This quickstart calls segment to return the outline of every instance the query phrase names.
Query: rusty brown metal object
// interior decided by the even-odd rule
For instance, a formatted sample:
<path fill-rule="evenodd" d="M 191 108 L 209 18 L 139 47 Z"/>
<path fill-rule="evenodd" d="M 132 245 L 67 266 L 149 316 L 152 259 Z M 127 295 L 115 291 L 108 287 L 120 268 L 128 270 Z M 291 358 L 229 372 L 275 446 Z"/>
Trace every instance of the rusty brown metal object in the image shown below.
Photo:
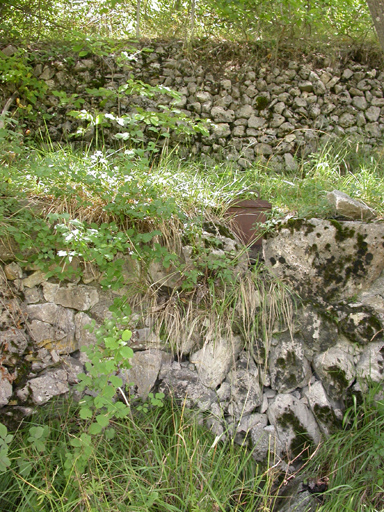
<path fill-rule="evenodd" d="M 257 224 L 266 222 L 267 218 L 266 213 L 271 211 L 272 205 L 268 201 L 259 199 L 241 200 L 232 204 L 226 212 L 231 218 L 232 229 L 241 241 L 246 245 L 248 245 L 253 248 L 262 246 L 262 236 L 261 231 Z"/>

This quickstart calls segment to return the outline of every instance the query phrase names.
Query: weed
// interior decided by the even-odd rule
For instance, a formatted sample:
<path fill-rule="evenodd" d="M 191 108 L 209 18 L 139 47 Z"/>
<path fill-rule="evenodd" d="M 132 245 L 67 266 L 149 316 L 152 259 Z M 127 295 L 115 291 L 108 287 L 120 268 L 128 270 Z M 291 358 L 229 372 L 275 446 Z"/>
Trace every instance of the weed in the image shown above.
<path fill-rule="evenodd" d="M 382 510 L 384 506 L 384 492 L 383 487 L 384 481 L 383 452 L 384 440 L 383 436 L 384 422 L 384 404 L 382 396 L 382 385 L 372 384 L 367 394 L 362 397 L 362 401 L 358 404 L 356 398 L 353 405 L 346 411 L 344 419 L 344 429 L 332 435 L 326 439 L 308 468 L 308 475 L 329 479 L 328 489 L 324 494 L 324 505 L 320 507 L 318 511 L 331 512 L 338 510 L 356 511 L 360 512 L 367 511 Z"/>

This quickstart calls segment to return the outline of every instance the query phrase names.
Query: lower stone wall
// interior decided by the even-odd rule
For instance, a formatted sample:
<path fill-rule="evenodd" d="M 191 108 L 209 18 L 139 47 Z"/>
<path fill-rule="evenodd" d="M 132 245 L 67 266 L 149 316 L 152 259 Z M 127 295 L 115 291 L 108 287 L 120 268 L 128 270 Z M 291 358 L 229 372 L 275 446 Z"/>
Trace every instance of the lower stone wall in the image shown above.
<path fill-rule="evenodd" d="M 146 311 L 141 318 L 134 312 L 130 324 L 133 334 L 130 344 L 134 351 L 131 370 L 123 375 L 126 383 L 135 382 L 134 394 L 144 398 L 151 390 L 162 391 L 203 412 L 207 426 L 218 436 L 232 435 L 239 443 L 247 436 L 257 460 L 265 460 L 270 449 L 280 456 L 298 455 L 307 443 L 315 444 L 339 426 L 352 394 L 359 395 L 366 390 L 366 378 L 378 384 L 383 382 L 384 360 L 384 276 L 384 223 L 376 222 L 291 219 L 281 225 L 263 241 L 264 261 L 270 272 L 287 283 L 301 296 L 296 308 L 276 318 L 267 337 L 246 337 L 238 332 L 211 332 L 204 337 L 191 339 L 190 332 L 180 332 L 176 354 L 154 328 L 154 312 Z M 85 355 L 79 350 L 81 346 L 96 344 L 96 337 L 84 327 L 93 319 L 97 326 L 110 317 L 109 306 L 122 294 L 101 288 L 97 272 L 83 273 L 82 279 L 59 283 L 32 267 L 23 268 L 10 258 L 1 265 L 0 281 L 0 421 L 7 421 L 29 412 L 58 395 L 68 395 L 77 381 L 77 375 L 84 370 Z M 223 251 L 234 246 L 233 240 L 220 236 Z M 275 297 L 258 297 L 260 307 L 263 298 L 271 302 Z M 249 272 L 244 264 L 239 274 Z M 167 304 L 159 301 L 158 311 Z M 160 278 L 161 271 L 157 269 L 156 280 Z"/>

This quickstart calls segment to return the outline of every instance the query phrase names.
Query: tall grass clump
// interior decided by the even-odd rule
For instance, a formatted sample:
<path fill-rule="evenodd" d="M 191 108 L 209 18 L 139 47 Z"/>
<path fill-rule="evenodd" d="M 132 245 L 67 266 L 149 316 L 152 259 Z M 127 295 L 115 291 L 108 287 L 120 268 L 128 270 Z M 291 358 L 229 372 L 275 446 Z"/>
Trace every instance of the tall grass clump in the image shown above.
<path fill-rule="evenodd" d="M 370 388 L 367 394 L 363 394 L 359 403 L 355 400 L 353 406 L 347 410 L 344 419 L 343 429 L 326 439 L 308 468 L 308 474 L 310 478 L 328 481 L 328 489 L 323 495 L 323 505 L 319 508 L 319 512 L 338 512 L 342 510 L 346 512 L 376 512 L 384 510 L 384 401 L 382 387 L 376 384 Z"/>
<path fill-rule="evenodd" d="M 129 511 L 136 512 L 154 511 L 163 512 L 193 512 L 232 511 L 253 512 L 257 510 L 269 510 L 268 505 L 274 502 L 271 490 L 277 474 L 261 468 L 253 459 L 251 452 L 245 447 L 236 446 L 231 442 L 215 442 L 215 438 L 207 429 L 200 426 L 197 416 L 170 401 L 162 408 L 149 409 L 146 414 L 137 412 L 115 424 L 116 436 L 110 440 L 102 433 L 93 437 L 93 450 L 84 472 L 78 473 L 75 466 L 70 474 L 66 475 L 63 468 L 66 452 L 70 450 L 70 441 L 79 436 L 81 423 L 75 408 L 57 402 L 53 405 L 49 405 L 24 423 L 16 433 L 10 448 L 11 467 L 0 475 L 0 509 L 9 512 Z M 40 445 L 36 441 L 36 432 L 39 428 L 47 433 L 40 436 Z"/>

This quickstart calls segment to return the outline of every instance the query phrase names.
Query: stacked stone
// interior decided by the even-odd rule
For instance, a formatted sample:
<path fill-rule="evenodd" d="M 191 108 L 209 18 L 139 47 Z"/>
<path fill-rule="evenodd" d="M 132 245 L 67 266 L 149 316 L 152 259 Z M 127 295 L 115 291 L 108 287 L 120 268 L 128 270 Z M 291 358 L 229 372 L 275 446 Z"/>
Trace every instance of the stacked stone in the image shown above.
<path fill-rule="evenodd" d="M 197 136 L 188 141 L 185 137 L 173 136 L 170 144 L 184 144 L 184 154 L 200 155 L 204 159 L 229 160 L 244 168 L 257 160 L 269 164 L 277 170 L 297 168 L 297 157 L 305 157 L 331 138 L 345 137 L 349 140 L 362 142 L 367 150 L 381 142 L 384 128 L 384 101 L 383 90 L 384 72 L 352 61 L 344 67 L 326 62 L 320 67 L 314 57 L 304 57 L 301 62 L 292 60 L 284 64 L 259 63 L 239 65 L 229 61 L 215 62 L 209 67 L 191 54 L 187 59 L 182 45 L 177 42 L 155 46 L 150 53 L 137 51 L 127 65 L 120 63 L 117 57 L 95 57 L 75 60 L 62 58 L 36 64 L 34 70 L 35 77 L 45 82 L 49 91 L 39 108 L 53 117 L 48 121 L 50 139 L 57 142 L 76 130 L 78 121 L 70 120 L 66 115 L 74 106 L 60 107 L 58 98 L 52 94 L 53 89 L 64 91 L 69 95 L 76 94 L 85 101 L 81 108 L 87 110 L 97 107 L 99 99 L 92 96 L 88 90 L 100 87 L 113 90 L 126 83 L 127 77 L 133 77 L 153 85 L 163 85 L 176 90 L 182 95 L 177 107 L 189 117 L 207 119 L 213 122 L 209 137 Z M 106 101 L 103 107 L 105 111 L 121 115 L 131 112 L 138 106 L 150 111 L 158 111 L 158 104 L 169 105 L 174 101 L 166 95 L 156 98 L 144 98 L 135 95 Z M 40 118 L 31 129 L 43 128 L 44 122 Z M 11 93 L 2 87 L 5 98 Z M 93 135 L 91 131 L 85 138 L 89 140 Z M 105 127 L 105 135 L 113 133 Z M 9 46 L 3 52 L 10 54 Z"/>
<path fill-rule="evenodd" d="M 256 460 L 266 460 L 269 451 L 279 456 L 296 456 L 309 443 L 317 443 L 339 426 L 349 398 L 367 390 L 366 380 L 382 385 L 384 366 L 384 231 L 382 222 L 289 219 L 276 228 L 263 243 L 264 260 L 271 272 L 298 292 L 304 301 L 286 322 L 277 322 L 267 337 L 246 339 L 237 332 L 218 332 L 214 329 L 206 331 L 192 334 L 189 327 L 174 340 L 178 349 L 176 354 L 168 342 L 163 341 L 154 327 L 154 314 L 148 311 L 132 319 L 133 335 L 129 343 L 134 352 L 131 369 L 122 376 L 126 384 L 134 382 L 138 396 L 146 397 L 150 391 L 161 390 L 208 414 L 207 424 L 219 438 L 232 434 L 239 443 L 246 437 L 252 443 Z M 0 410 L 9 416 L 18 411 L 29 413 L 31 407 L 45 403 L 54 396 L 68 394 L 84 369 L 85 355 L 79 351 L 81 346 L 96 344 L 96 338 L 84 327 L 93 320 L 97 326 L 110 317 L 109 306 L 140 278 L 140 269 L 134 266 L 129 255 L 124 256 L 122 272 L 126 288 L 115 292 L 100 287 L 101 273 L 88 264 L 81 277 L 75 273 L 72 281 L 58 284 L 39 270 L 21 268 L 4 246 L 0 259 L 7 262 L 0 274 L 0 293 L 2 297 L 0 315 Z M 336 212 L 356 218 L 372 218 L 374 211 L 334 190 L 328 197 Z M 175 273 L 154 263 L 147 269 L 153 282 L 165 284 L 175 294 L 181 283 Z M 239 249 L 233 239 L 217 234 L 215 258 L 221 253 L 237 257 Z M 247 265 L 239 262 L 239 274 L 247 272 Z M 182 252 L 187 262 L 191 247 L 184 247 Z M 258 292 L 255 302 L 263 299 Z"/>

